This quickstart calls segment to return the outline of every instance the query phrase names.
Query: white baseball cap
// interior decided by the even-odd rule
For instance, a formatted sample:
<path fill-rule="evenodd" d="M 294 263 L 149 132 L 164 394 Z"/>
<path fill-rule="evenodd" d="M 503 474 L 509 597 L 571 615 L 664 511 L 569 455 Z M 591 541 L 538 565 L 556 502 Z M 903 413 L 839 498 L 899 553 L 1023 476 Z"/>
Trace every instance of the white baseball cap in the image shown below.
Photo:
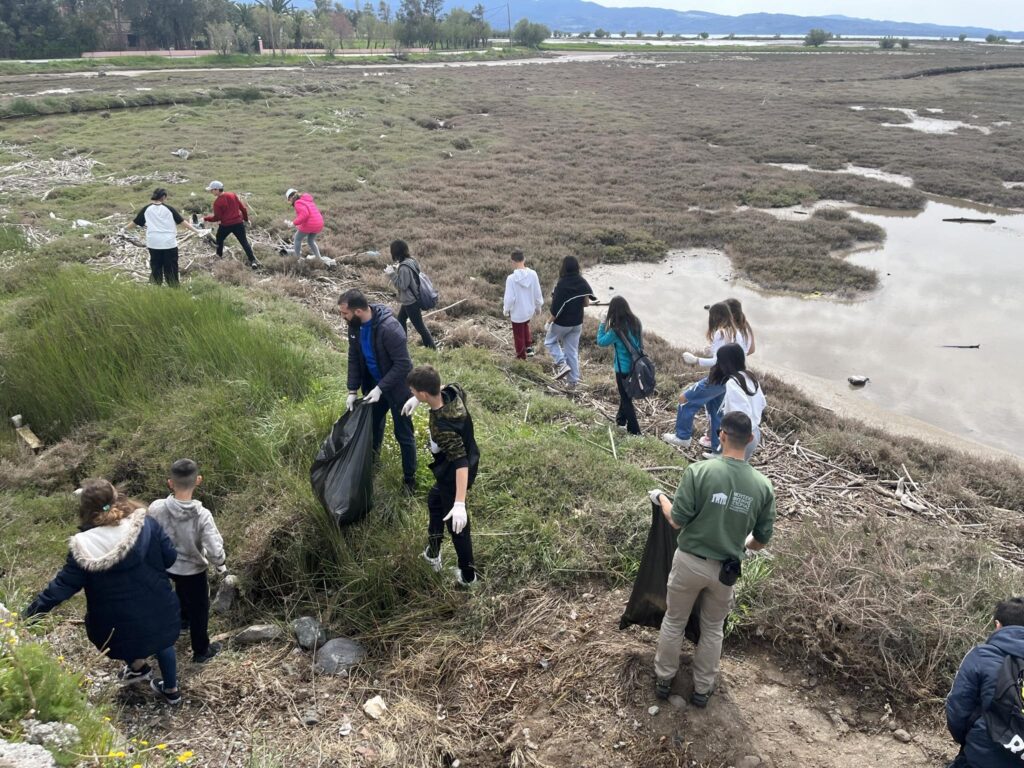
<path fill-rule="evenodd" d="M 289 199 L 294 195 L 298 193 L 298 190 L 297 190 L 293 188 L 289 188 L 285 193 L 286 199 Z"/>
<path fill-rule="evenodd" d="M 210 182 L 206 188 L 206 191 L 219 190 L 223 190 L 224 186 L 222 182 L 214 180 Z"/>

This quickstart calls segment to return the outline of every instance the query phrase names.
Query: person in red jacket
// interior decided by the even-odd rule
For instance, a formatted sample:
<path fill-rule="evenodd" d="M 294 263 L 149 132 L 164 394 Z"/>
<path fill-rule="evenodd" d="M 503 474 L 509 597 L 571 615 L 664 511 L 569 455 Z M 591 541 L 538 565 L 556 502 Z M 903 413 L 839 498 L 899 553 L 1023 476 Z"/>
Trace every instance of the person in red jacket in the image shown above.
<path fill-rule="evenodd" d="M 259 264 L 255 258 L 252 248 L 247 238 L 245 224 L 248 220 L 248 209 L 236 194 L 224 191 L 224 185 L 219 181 L 211 181 L 206 190 L 214 194 L 213 215 L 204 217 L 204 221 L 219 223 L 216 235 L 217 258 L 222 257 L 224 243 L 228 235 L 234 235 L 245 251 L 249 265 L 254 269 L 258 268 Z"/>
<path fill-rule="evenodd" d="M 322 256 L 315 240 L 317 235 L 324 229 L 324 221 L 321 213 L 315 204 L 311 195 L 307 193 L 302 193 L 291 187 L 286 193 L 286 198 L 293 206 L 296 214 L 294 220 L 287 219 L 285 224 L 296 227 L 293 248 L 295 257 L 299 258 L 301 254 L 301 247 L 303 238 L 307 240 L 311 256 L 318 259 Z"/>

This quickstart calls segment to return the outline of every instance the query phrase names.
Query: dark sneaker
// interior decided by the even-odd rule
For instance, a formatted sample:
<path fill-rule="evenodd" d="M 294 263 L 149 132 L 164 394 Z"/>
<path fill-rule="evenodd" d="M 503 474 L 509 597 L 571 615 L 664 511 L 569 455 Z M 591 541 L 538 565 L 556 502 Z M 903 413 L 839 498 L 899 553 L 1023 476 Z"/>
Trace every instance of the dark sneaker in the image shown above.
<path fill-rule="evenodd" d="M 255 260 L 250 261 L 249 264 L 250 268 L 255 271 L 262 267 L 261 263 L 257 260 L 253 259 Z"/>
<path fill-rule="evenodd" d="M 152 675 L 152 669 L 148 664 L 144 664 L 140 669 L 136 670 L 126 664 L 118 675 L 118 680 L 123 683 L 127 684 L 150 679 Z"/>
<path fill-rule="evenodd" d="M 415 478 L 407 479 L 409 478 L 403 480 L 403 488 L 405 493 L 410 496 L 415 496 L 417 492 L 417 482 Z"/>
<path fill-rule="evenodd" d="M 527 347 L 526 352 L 527 357 L 534 357 L 536 353 L 535 350 L 534 346 L 531 346 Z"/>
<path fill-rule="evenodd" d="M 190 634 L 190 622 L 186 621 L 182 621 L 180 625 L 180 635 L 184 636 Z"/>
<path fill-rule="evenodd" d="M 672 679 L 663 680 L 657 678 L 655 691 L 657 698 L 661 700 L 667 700 L 671 694 Z"/>
<path fill-rule="evenodd" d="M 173 693 L 169 693 L 164 690 L 164 681 L 161 679 L 150 679 L 150 688 L 167 704 L 174 706 L 181 704 L 182 698 L 179 690 Z"/>
<path fill-rule="evenodd" d="M 694 691 L 689 698 L 689 703 L 698 708 L 706 708 L 708 704 L 711 694 L 711 692 L 701 693 Z"/>
<path fill-rule="evenodd" d="M 218 642 L 211 642 L 204 654 L 193 654 L 193 663 L 200 664 L 206 663 L 215 657 L 222 649 L 222 643 Z"/>

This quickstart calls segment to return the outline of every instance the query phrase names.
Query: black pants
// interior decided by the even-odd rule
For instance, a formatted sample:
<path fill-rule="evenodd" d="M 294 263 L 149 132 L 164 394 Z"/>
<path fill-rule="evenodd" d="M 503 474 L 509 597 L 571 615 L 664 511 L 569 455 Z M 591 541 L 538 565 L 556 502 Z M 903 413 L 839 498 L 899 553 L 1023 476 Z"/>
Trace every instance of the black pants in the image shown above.
<path fill-rule="evenodd" d="M 625 383 L 628 377 L 626 375 L 616 372 L 615 377 L 620 401 L 618 410 L 616 416 L 616 424 L 620 426 L 625 426 L 629 434 L 640 435 L 640 430 L 635 409 L 632 399 L 627 392 L 625 387 Z"/>
<path fill-rule="evenodd" d="M 401 414 L 401 409 L 404 403 L 394 405 L 389 402 L 385 395 L 373 405 L 373 447 L 375 452 L 379 453 L 383 441 L 386 418 L 389 410 L 392 416 L 394 434 L 400 448 L 404 480 L 409 481 L 415 480 L 417 461 L 415 435 L 412 419 Z"/>
<path fill-rule="evenodd" d="M 183 575 L 169 574 L 175 586 L 181 609 L 181 619 L 183 623 L 188 622 L 193 653 L 197 656 L 205 654 L 209 648 L 210 642 L 208 634 L 209 618 L 209 589 L 207 574 L 204 570 L 201 574 Z"/>
<path fill-rule="evenodd" d="M 429 331 L 424 322 L 421 308 L 418 304 L 402 305 L 397 318 L 407 333 L 407 321 L 411 320 L 413 327 L 417 330 L 420 335 L 423 346 L 432 349 L 436 349 L 436 346 Z"/>
<path fill-rule="evenodd" d="M 179 254 L 178 247 L 166 249 L 149 249 L 151 276 L 150 281 L 159 286 L 166 280 L 167 285 L 176 287 L 179 283 L 179 271 L 178 266 Z"/>
<path fill-rule="evenodd" d="M 242 247 L 246 255 L 248 262 L 253 263 L 255 259 L 252 248 L 247 238 L 245 224 L 240 223 L 236 224 L 230 225 L 219 224 L 215 237 L 216 245 L 216 253 L 219 258 L 223 255 L 223 248 L 226 238 L 230 235 L 234 235 Z"/>
<path fill-rule="evenodd" d="M 453 533 L 451 520 L 445 523 L 444 519 L 451 510 L 455 500 L 455 487 L 443 488 L 435 484 L 428 493 L 427 502 L 429 514 L 428 529 L 428 554 L 432 557 L 437 557 L 440 551 L 446 526 L 456 551 L 458 565 L 464 581 L 471 582 L 477 577 L 473 561 L 473 554 L 471 536 L 471 525 L 469 519 L 461 532 L 457 534 Z"/>

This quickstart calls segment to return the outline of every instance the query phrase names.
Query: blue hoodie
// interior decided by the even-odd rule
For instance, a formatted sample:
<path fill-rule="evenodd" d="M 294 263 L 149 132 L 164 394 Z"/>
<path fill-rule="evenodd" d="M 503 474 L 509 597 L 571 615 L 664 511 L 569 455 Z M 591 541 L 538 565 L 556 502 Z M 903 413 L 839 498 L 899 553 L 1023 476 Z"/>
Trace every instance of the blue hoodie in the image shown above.
<path fill-rule="evenodd" d="M 970 768 L 1020 768 L 1022 761 L 1020 755 L 1015 756 L 1008 750 L 990 739 L 984 715 L 975 717 L 989 706 L 994 695 L 996 678 L 1006 655 L 1024 657 L 1024 626 L 1008 626 L 997 630 L 986 641 L 968 652 L 961 664 L 946 701 L 947 726 L 955 741 L 964 746 L 964 753 Z"/>

